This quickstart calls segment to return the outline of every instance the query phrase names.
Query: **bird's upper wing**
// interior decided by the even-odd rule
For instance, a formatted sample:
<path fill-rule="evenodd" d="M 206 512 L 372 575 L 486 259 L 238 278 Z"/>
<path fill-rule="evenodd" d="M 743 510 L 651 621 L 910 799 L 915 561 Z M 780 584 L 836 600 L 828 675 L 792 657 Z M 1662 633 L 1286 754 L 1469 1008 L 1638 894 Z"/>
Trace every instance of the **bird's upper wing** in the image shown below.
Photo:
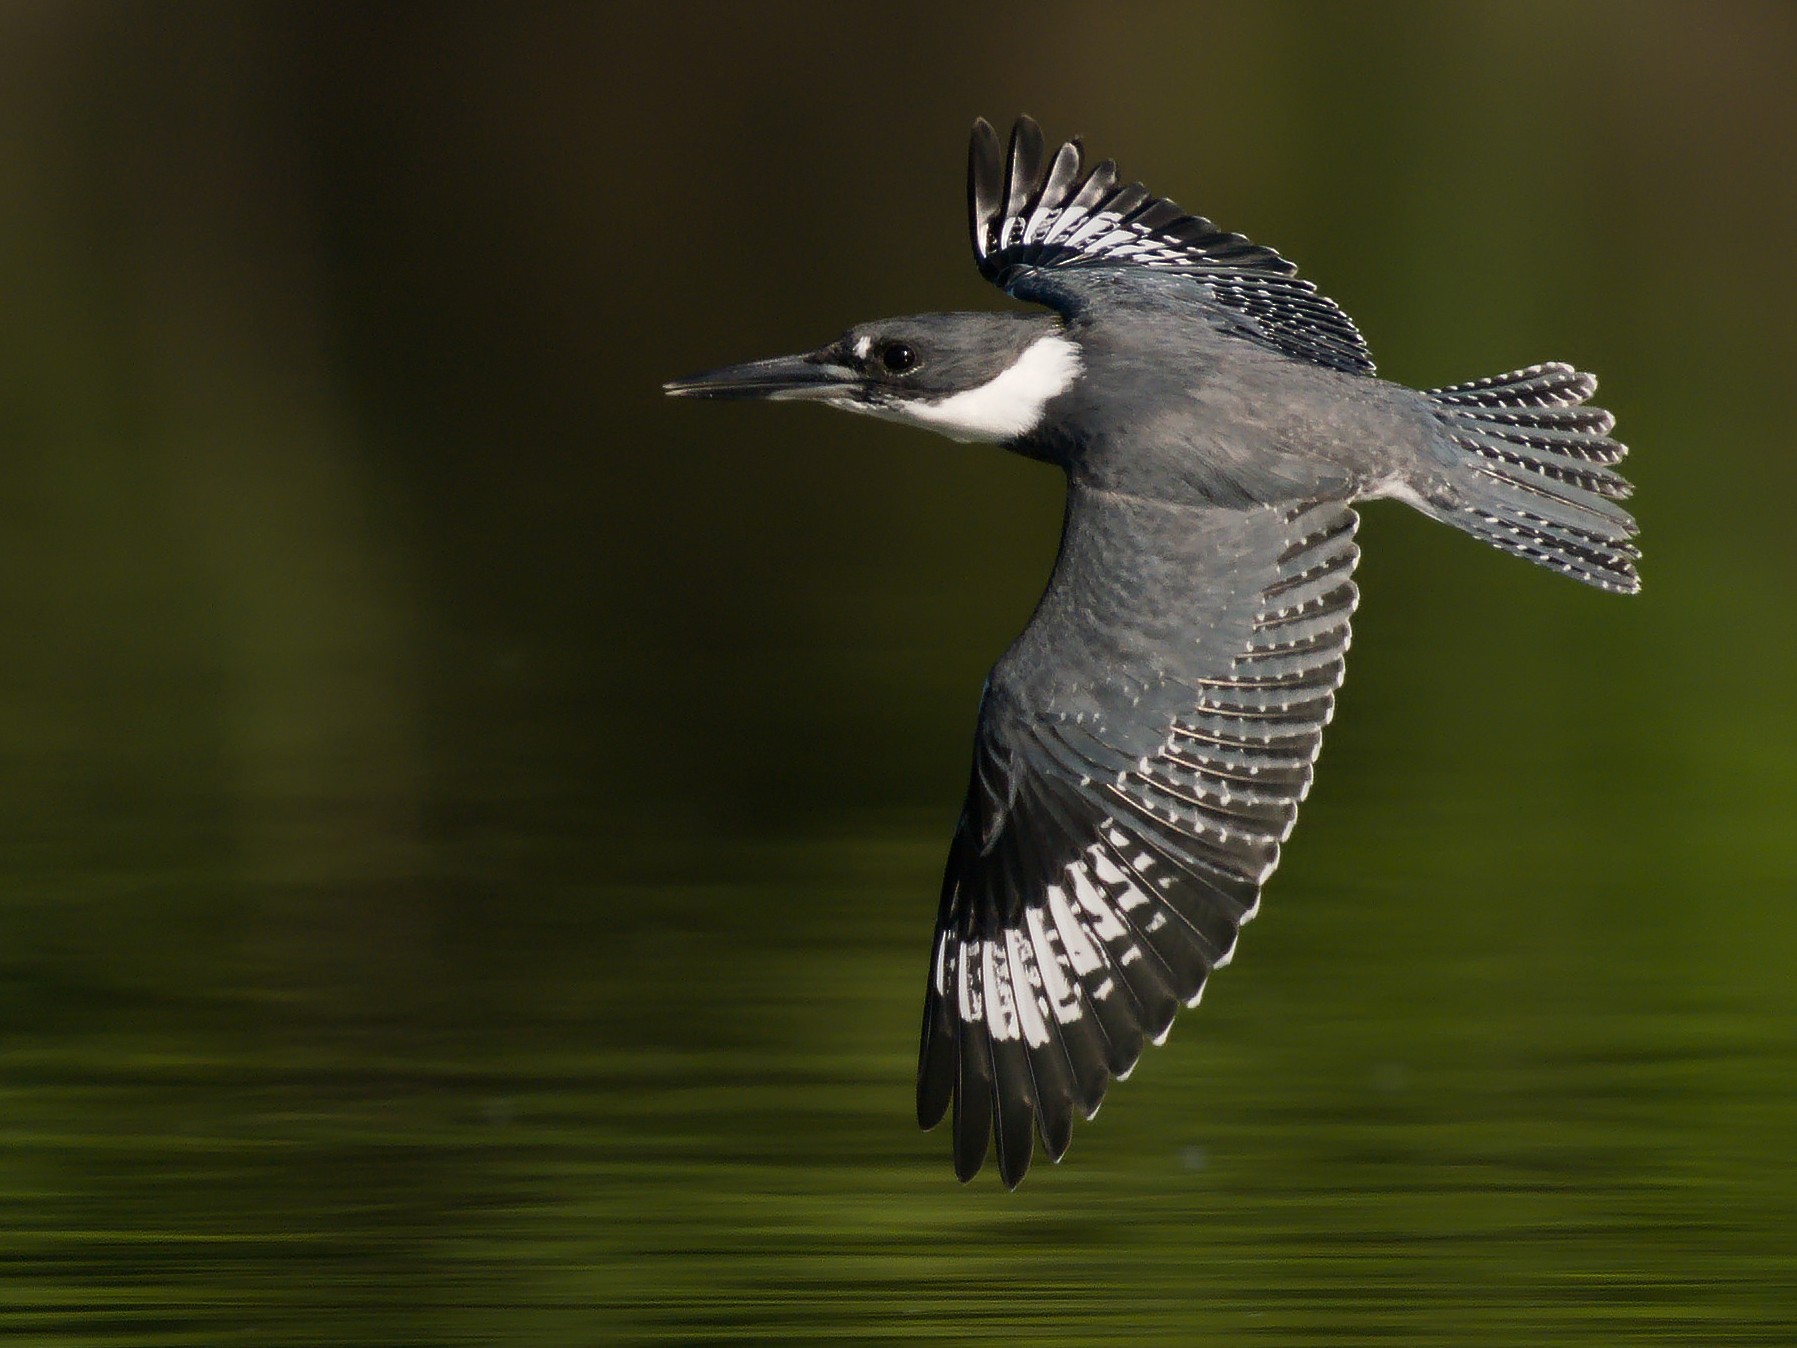
<path fill-rule="evenodd" d="M 1027 117 L 1017 120 L 1006 156 L 992 127 L 981 118 L 972 130 L 969 165 L 969 207 L 974 249 L 982 274 L 1012 295 L 1069 312 L 1092 295 L 1092 269 L 1103 268 L 1121 279 L 1137 268 L 1187 277 L 1214 306 L 1225 329 L 1300 359 L 1348 372 L 1373 373 L 1374 363 L 1354 323 L 1278 253 L 1185 212 L 1169 200 L 1153 196 L 1140 183 L 1121 184 L 1116 164 L 1107 160 L 1086 171 L 1079 142 L 1068 142 L 1049 159 L 1039 125 Z"/>
<path fill-rule="evenodd" d="M 1305 795 L 1342 672 L 1353 607 L 1356 515 L 1342 502 L 1236 510 L 1168 506 L 1075 489 L 1055 574 L 1031 624 L 993 671 L 981 704 L 972 779 L 947 866 L 928 979 L 917 1090 L 920 1124 L 934 1127 L 953 1100 L 955 1170 L 965 1180 L 980 1168 L 994 1135 L 1002 1178 L 1014 1187 L 1030 1164 L 1033 1126 L 1055 1160 L 1068 1146 L 1075 1108 L 1091 1117 L 1111 1080 L 1129 1074 L 1146 1040 L 1161 1042 L 1179 1005 L 1196 1005 L 1210 971 L 1228 962 Z"/>

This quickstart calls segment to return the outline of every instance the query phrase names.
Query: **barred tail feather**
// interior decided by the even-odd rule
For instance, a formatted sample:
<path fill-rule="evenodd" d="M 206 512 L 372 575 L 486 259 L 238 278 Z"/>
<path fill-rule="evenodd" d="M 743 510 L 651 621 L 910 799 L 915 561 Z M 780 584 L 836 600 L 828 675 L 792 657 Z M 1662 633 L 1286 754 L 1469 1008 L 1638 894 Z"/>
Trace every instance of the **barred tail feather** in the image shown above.
<path fill-rule="evenodd" d="M 1463 384 L 1426 392 L 1444 428 L 1450 464 L 1447 497 L 1429 493 L 1429 513 L 1498 547 L 1602 589 L 1625 593 L 1638 592 L 1636 522 L 1617 502 L 1631 495 L 1632 485 L 1612 468 L 1628 453 L 1625 446 L 1609 437 L 1615 421 L 1609 412 L 1583 404 L 1596 392 L 1596 377 L 1554 361 Z"/>

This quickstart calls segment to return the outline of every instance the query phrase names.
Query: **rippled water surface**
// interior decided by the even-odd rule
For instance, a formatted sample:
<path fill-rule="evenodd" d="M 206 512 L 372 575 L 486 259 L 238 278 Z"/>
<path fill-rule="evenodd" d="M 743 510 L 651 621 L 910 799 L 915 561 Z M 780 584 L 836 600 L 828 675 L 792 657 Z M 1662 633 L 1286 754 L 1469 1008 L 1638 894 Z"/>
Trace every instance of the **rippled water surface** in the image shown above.
<path fill-rule="evenodd" d="M 1780 10 L 1389 11 L 1163 8 L 1156 31 L 1084 10 L 1041 25 L 889 23 L 867 14 L 496 7 L 65 7 L 0 14 L 0 651 L 0 1340 L 100 1345 L 924 1342 L 1788 1345 L 1797 1340 L 1797 805 L 1790 262 L 1791 27 Z M 1384 505 L 1367 510 L 1355 650 L 1315 791 L 1237 959 L 1052 1165 L 1007 1194 L 992 1173 L 958 1186 L 944 1138 L 912 1123 L 915 1040 L 936 889 L 983 673 L 1028 615 L 1053 557 L 1061 501 L 1053 474 L 996 452 L 803 409 L 672 405 L 654 390 L 671 373 L 812 344 L 879 312 L 994 304 L 964 259 L 959 178 L 965 123 L 1017 108 L 1302 259 L 1358 317 L 1392 377 L 1437 384 L 1560 354 L 1598 369 L 1634 453 L 1647 591 L 1634 602 L 1585 591 Z"/>
<path fill-rule="evenodd" d="M 12 906 L 5 1072 L 6 1329 L 102 1342 L 480 1342 L 1028 1336 L 1069 1341 L 1359 1338 L 1423 1342 L 1788 1341 L 1792 1321 L 1791 1002 L 1786 957 L 1748 939 L 1784 896 L 1743 886 L 1724 931 L 1665 920 L 1672 905 L 1606 875 L 1583 838 L 1527 843 L 1513 868 L 1563 878 L 1530 891 L 1438 846 L 1441 826 L 1478 837 L 1470 809 L 1419 828 L 1399 789 L 1377 803 L 1385 840 L 1368 846 L 1372 815 L 1327 792 L 1236 965 L 1080 1134 L 1069 1157 L 1008 1196 L 989 1175 L 964 1190 L 948 1174 L 945 1139 L 915 1134 L 908 1112 L 917 997 L 939 838 L 919 828 L 718 847 L 713 873 L 626 884 L 594 881 L 571 864 L 589 836 L 508 830 L 371 886 L 348 879 L 253 883 L 177 866 L 151 880 L 65 872 L 38 905 Z M 1341 879 L 1387 848 L 1411 857 L 1395 880 Z"/>

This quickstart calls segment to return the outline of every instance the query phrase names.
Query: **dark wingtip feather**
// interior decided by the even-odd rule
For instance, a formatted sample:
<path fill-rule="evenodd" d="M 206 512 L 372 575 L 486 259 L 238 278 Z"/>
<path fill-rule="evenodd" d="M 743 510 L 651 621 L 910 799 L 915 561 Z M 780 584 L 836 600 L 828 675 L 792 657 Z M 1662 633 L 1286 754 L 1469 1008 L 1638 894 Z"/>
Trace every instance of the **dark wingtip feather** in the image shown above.
<path fill-rule="evenodd" d="M 1081 150 L 1076 143 L 1070 142 L 1061 146 L 1052 161 L 1038 201 L 1038 209 L 1057 209 L 1065 205 L 1078 182 L 1083 162 Z"/>
<path fill-rule="evenodd" d="M 989 251 L 992 223 L 1002 209 L 1003 150 L 997 134 L 991 124 L 982 117 L 975 120 L 970 137 L 968 183 L 970 226 L 976 256 L 983 259 Z"/>
<path fill-rule="evenodd" d="M 1074 1103 L 1070 1100 L 1053 1109 L 1043 1111 L 1037 1116 L 1044 1152 L 1051 1162 L 1059 1163 L 1070 1147 L 1072 1138 L 1073 1118 L 1070 1106 Z"/>
<path fill-rule="evenodd" d="M 919 1126 L 927 1132 L 941 1122 L 948 1109 L 952 1096 L 956 1071 L 953 1028 L 945 1003 L 932 987 L 926 996 L 916 1091 L 916 1107 Z"/>
<path fill-rule="evenodd" d="M 1020 116 L 1014 126 L 1010 146 L 1005 189 L 1005 214 L 1007 218 L 1026 214 L 1041 183 L 1046 139 L 1039 125 L 1028 116 Z"/>
<path fill-rule="evenodd" d="M 1014 1190 L 1028 1171 L 1032 1157 L 1035 1116 L 1031 1100 L 1016 1097 L 1013 1087 L 1005 1079 L 1006 1074 L 1001 1074 L 995 1089 L 1002 1093 L 1013 1091 L 1003 1101 L 996 1117 L 995 1139 L 999 1172 L 1007 1188 Z"/>
<path fill-rule="evenodd" d="M 954 1166 L 957 1177 L 963 1182 L 971 1180 L 983 1166 L 991 1139 L 993 1118 L 991 1075 L 983 1025 L 973 1026 L 963 1020 L 958 1027 L 959 1065 L 958 1081 L 954 1094 Z"/>

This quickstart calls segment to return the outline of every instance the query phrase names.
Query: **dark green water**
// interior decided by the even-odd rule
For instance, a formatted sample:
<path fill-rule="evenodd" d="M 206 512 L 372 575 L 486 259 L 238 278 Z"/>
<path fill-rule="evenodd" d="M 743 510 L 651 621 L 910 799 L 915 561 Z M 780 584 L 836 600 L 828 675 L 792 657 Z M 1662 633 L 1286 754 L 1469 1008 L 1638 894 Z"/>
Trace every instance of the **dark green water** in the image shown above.
<path fill-rule="evenodd" d="M 70 6 L 0 12 L 0 650 L 0 1339 L 100 1345 L 769 1342 L 1788 1344 L 1797 1339 L 1797 701 L 1792 225 L 1793 23 L 1777 8 L 1060 9 L 1034 21 L 778 11 Z M 810 345 L 878 312 L 993 304 L 964 256 L 959 179 L 965 123 L 1021 109 L 1090 141 L 1167 192 L 1287 250 L 1355 314 L 1392 378 L 1436 384 L 1560 355 L 1597 369 L 1634 455 L 1647 591 L 1634 602 L 1585 591 L 1384 505 L 1367 511 L 1355 651 L 1314 794 L 1237 960 L 1052 1166 L 1017 1191 L 952 1180 L 946 1140 L 911 1123 L 915 1033 L 937 882 L 983 672 L 1028 615 L 1053 554 L 1060 501 L 1053 476 L 998 453 L 805 410 L 664 404 L 656 381 L 697 366 Z"/>

